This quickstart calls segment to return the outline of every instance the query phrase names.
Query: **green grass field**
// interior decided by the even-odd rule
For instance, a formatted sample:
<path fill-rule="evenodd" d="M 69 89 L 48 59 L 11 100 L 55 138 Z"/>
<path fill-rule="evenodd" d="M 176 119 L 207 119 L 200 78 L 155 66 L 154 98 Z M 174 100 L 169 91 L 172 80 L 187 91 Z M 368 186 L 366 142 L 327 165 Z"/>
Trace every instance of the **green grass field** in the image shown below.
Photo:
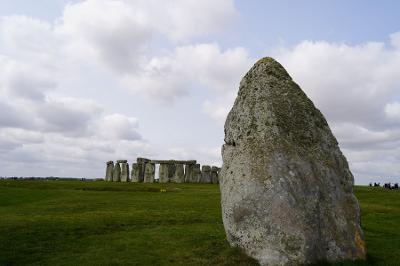
<path fill-rule="evenodd" d="M 226 241 L 220 213 L 220 193 L 217 185 L 188 184 L 144 184 L 68 181 L 24 181 L 0 180 L 0 265 L 258 265 L 255 261 L 247 257 L 237 249 L 230 248 Z M 400 191 L 392 191 L 362 187 L 356 187 L 356 194 L 361 204 L 362 212 L 362 225 L 366 238 L 369 256 L 366 262 L 345 263 L 337 265 L 400 265 Z"/>

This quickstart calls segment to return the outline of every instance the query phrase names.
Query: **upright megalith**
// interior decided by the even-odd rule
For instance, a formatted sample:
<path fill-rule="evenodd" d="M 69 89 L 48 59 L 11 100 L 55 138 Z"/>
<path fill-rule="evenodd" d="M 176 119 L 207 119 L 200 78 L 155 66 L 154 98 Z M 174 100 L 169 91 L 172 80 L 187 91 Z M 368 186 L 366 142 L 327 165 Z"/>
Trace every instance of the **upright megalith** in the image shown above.
<path fill-rule="evenodd" d="M 169 181 L 176 183 L 183 183 L 184 181 L 184 168 L 183 164 L 176 164 L 175 167 L 174 175 L 172 179 Z"/>
<path fill-rule="evenodd" d="M 106 171 L 105 181 L 113 181 L 113 175 L 114 163 L 113 161 L 109 161 L 105 164 L 107 164 Z"/>
<path fill-rule="evenodd" d="M 186 183 L 193 183 L 193 164 L 185 164 L 184 169 L 184 178 Z"/>
<path fill-rule="evenodd" d="M 194 164 L 192 169 L 192 173 L 191 178 L 193 183 L 199 183 L 200 181 L 201 175 L 201 171 L 200 164 Z"/>
<path fill-rule="evenodd" d="M 146 183 L 154 183 L 155 173 L 155 165 L 151 163 L 145 163 L 144 180 L 143 182 Z"/>
<path fill-rule="evenodd" d="M 159 169 L 159 182 L 162 183 L 168 183 L 169 181 L 169 170 L 170 168 L 169 163 L 161 163 Z"/>
<path fill-rule="evenodd" d="M 296 265 L 315 262 L 319 260 L 333 261 L 363 259 L 366 253 L 360 222 L 360 212 L 358 203 L 353 193 L 353 178 L 346 159 L 341 152 L 337 142 L 323 116 L 278 62 L 271 58 L 265 58 L 258 61 L 242 79 L 237 98 L 225 122 L 225 143 L 222 148 L 223 164 L 220 174 L 220 181 L 222 216 L 227 238 L 230 244 L 241 248 L 249 255 L 257 259 L 261 265 Z"/>
<path fill-rule="evenodd" d="M 171 181 L 172 178 L 173 180 L 175 172 L 176 168 L 176 164 L 172 161 L 168 164 L 168 179 Z"/>
<path fill-rule="evenodd" d="M 218 184 L 218 174 L 219 168 L 215 166 L 212 166 L 211 169 L 211 183 L 216 184 Z"/>
<path fill-rule="evenodd" d="M 138 163 L 132 163 L 131 176 L 131 182 L 135 182 L 135 183 L 139 182 L 143 182 L 143 179 L 141 179 L 140 172 L 140 167 Z"/>
<path fill-rule="evenodd" d="M 138 157 L 137 160 L 138 167 L 139 169 L 138 168 L 139 173 L 138 174 L 139 182 L 142 182 L 144 180 L 145 171 L 146 163 L 149 163 L 150 161 L 149 159 Z M 141 179 L 142 181 L 140 181 Z"/>
<path fill-rule="evenodd" d="M 211 167 L 208 165 L 203 165 L 202 167 L 200 183 L 212 183 L 211 174 Z"/>
<path fill-rule="evenodd" d="M 114 166 L 113 173 L 113 177 L 112 181 L 115 182 L 120 182 L 121 172 L 120 164 L 117 162 Z"/>
<path fill-rule="evenodd" d="M 129 164 L 126 162 L 124 162 L 120 164 L 121 168 L 121 174 L 120 181 L 123 182 L 128 182 L 129 180 Z"/>

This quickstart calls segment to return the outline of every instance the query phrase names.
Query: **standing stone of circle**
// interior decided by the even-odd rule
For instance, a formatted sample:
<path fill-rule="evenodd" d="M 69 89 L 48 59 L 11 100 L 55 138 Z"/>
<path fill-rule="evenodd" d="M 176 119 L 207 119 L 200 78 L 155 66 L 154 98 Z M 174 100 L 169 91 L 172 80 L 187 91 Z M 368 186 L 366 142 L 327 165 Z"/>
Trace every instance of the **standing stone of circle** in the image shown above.
<path fill-rule="evenodd" d="M 121 172 L 120 164 L 118 162 L 114 165 L 113 174 L 113 180 L 111 181 L 116 182 L 120 182 L 120 178 Z"/>
<path fill-rule="evenodd" d="M 223 221 L 228 241 L 233 246 L 240 247 L 250 256 L 258 260 L 261 265 L 296 265 L 312 263 L 322 260 L 332 262 L 344 260 L 364 259 L 366 254 L 364 239 L 360 224 L 360 209 L 356 198 L 353 193 L 353 176 L 349 169 L 347 161 L 340 150 L 338 144 L 322 114 L 278 62 L 271 58 L 263 58 L 254 65 L 241 81 L 237 98 L 225 122 L 225 143 L 222 148 L 223 164 L 220 175 L 221 200 Z"/>
<path fill-rule="evenodd" d="M 194 166 L 193 164 L 192 173 L 192 182 L 195 183 L 199 183 L 201 178 L 201 176 L 202 172 L 201 174 L 200 164 L 195 164 Z"/>
<path fill-rule="evenodd" d="M 105 181 L 113 181 L 113 176 L 114 162 L 112 161 L 108 161 L 107 164 L 106 172 Z"/>
<path fill-rule="evenodd" d="M 120 164 L 121 166 L 121 178 L 120 176 L 121 182 L 128 182 L 129 180 L 129 164 L 125 162 L 124 162 Z"/>
<path fill-rule="evenodd" d="M 144 183 L 154 183 L 155 173 L 155 165 L 151 163 L 145 163 L 144 181 Z"/>
<path fill-rule="evenodd" d="M 219 168 L 215 166 L 212 166 L 211 169 L 211 183 L 216 184 L 218 184 L 218 170 Z"/>
<path fill-rule="evenodd" d="M 149 162 L 150 162 L 150 160 L 145 158 L 138 157 L 137 159 L 137 163 L 139 167 L 139 182 L 142 182 L 144 180 L 145 170 L 146 165 L 145 164 Z M 140 181 L 141 179 L 142 181 Z"/>
<path fill-rule="evenodd" d="M 141 179 L 139 174 L 140 170 L 138 163 L 132 163 L 131 176 L 131 182 L 135 182 L 135 183 L 139 182 L 143 182 L 143 179 Z"/>
<path fill-rule="evenodd" d="M 176 183 L 183 183 L 184 181 L 184 168 L 183 164 L 176 164 L 175 167 L 175 172 L 173 178 L 169 181 Z"/>
<path fill-rule="evenodd" d="M 184 168 L 185 168 L 184 178 L 186 183 L 193 183 L 193 171 L 194 165 L 192 164 L 185 164 Z"/>
<path fill-rule="evenodd" d="M 168 165 L 168 178 L 169 180 L 173 179 L 175 173 L 176 167 L 175 163 L 172 160 Z"/>
<path fill-rule="evenodd" d="M 165 163 L 161 163 L 159 169 L 159 183 L 168 183 L 169 181 L 169 164 Z"/>
<path fill-rule="evenodd" d="M 212 179 L 211 181 L 211 167 L 208 165 L 203 165 L 202 167 L 200 183 L 211 183 Z"/>

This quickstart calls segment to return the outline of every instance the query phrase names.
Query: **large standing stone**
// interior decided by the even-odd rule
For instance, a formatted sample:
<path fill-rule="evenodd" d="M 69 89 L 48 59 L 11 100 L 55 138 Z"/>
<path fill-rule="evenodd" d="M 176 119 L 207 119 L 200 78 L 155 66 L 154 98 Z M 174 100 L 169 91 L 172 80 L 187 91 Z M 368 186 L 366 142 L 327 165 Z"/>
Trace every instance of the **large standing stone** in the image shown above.
<path fill-rule="evenodd" d="M 173 162 L 170 162 L 168 165 L 168 176 L 169 180 L 173 179 L 175 174 L 176 166 L 177 165 Z"/>
<path fill-rule="evenodd" d="M 140 167 L 138 163 L 132 163 L 131 176 L 131 182 L 135 182 L 135 183 L 139 182 L 143 182 L 143 179 L 140 178 Z"/>
<path fill-rule="evenodd" d="M 118 163 L 116 163 L 113 170 L 113 180 L 111 181 L 116 182 L 120 182 L 120 178 L 121 172 L 120 164 Z"/>
<path fill-rule="evenodd" d="M 145 163 L 144 181 L 146 183 L 154 183 L 155 171 L 155 165 L 151 163 Z"/>
<path fill-rule="evenodd" d="M 184 178 L 186 183 L 192 183 L 193 181 L 192 182 L 193 174 L 193 164 L 185 164 L 184 169 L 184 173 L 185 171 L 184 176 L 185 176 Z"/>
<path fill-rule="evenodd" d="M 184 168 L 183 164 L 176 164 L 175 167 L 175 172 L 173 178 L 172 177 L 171 182 L 178 183 L 183 183 L 184 181 Z"/>
<path fill-rule="evenodd" d="M 203 165 L 202 167 L 200 183 L 212 183 L 211 176 L 211 167 L 208 165 Z"/>
<path fill-rule="evenodd" d="M 108 161 L 107 164 L 106 172 L 105 181 L 113 181 L 113 176 L 114 162 L 112 161 Z"/>
<path fill-rule="evenodd" d="M 194 183 L 198 183 L 200 182 L 201 174 L 202 174 L 201 171 L 200 164 L 195 164 L 194 166 L 193 164 L 192 175 L 192 180 Z"/>
<path fill-rule="evenodd" d="M 212 166 L 211 169 L 211 183 L 216 184 L 218 184 L 218 172 L 219 168 L 215 166 Z"/>
<path fill-rule="evenodd" d="M 257 259 L 261 265 L 295 265 L 323 260 L 334 261 L 360 259 L 365 258 L 366 251 L 360 224 L 360 211 L 358 203 L 353 193 L 353 178 L 345 158 L 339 149 L 338 144 L 323 116 L 280 64 L 271 58 L 265 58 L 258 61 L 245 76 L 241 82 L 237 98 L 225 124 L 225 143 L 222 148 L 223 164 L 220 175 L 221 200 L 223 220 L 227 238 L 231 245 L 240 247 L 249 255 Z"/>
<path fill-rule="evenodd" d="M 162 183 L 168 183 L 169 181 L 169 164 L 163 163 L 161 163 L 159 169 L 159 182 Z"/>
<path fill-rule="evenodd" d="M 137 161 L 139 168 L 139 182 L 142 182 L 144 180 L 145 171 L 146 163 L 150 162 L 150 160 L 145 158 L 138 157 L 137 160 Z M 140 181 L 141 179 L 142 181 Z"/>
<path fill-rule="evenodd" d="M 125 162 L 124 162 L 122 163 L 121 164 L 121 182 L 128 182 L 129 180 L 129 164 Z"/>

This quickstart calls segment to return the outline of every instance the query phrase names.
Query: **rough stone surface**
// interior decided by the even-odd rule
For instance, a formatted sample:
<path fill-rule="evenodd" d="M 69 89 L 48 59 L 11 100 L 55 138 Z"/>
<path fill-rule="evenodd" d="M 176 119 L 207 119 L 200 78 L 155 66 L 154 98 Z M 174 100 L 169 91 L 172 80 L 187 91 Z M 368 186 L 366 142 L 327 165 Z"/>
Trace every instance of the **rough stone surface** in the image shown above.
<path fill-rule="evenodd" d="M 218 184 L 218 172 L 219 168 L 215 166 L 212 166 L 211 169 L 211 183 L 216 184 Z"/>
<path fill-rule="evenodd" d="M 223 164 L 220 175 L 220 182 L 222 213 L 225 230 L 230 244 L 241 248 L 249 255 L 257 259 L 261 265 L 295 265 L 323 260 L 334 261 L 360 259 L 365 258 L 366 251 L 360 224 L 360 212 L 358 203 L 353 193 L 353 176 L 324 117 L 280 64 L 271 58 L 263 58 L 254 65 L 241 81 L 238 95 L 225 123 L 225 143 L 222 148 Z"/>
<path fill-rule="evenodd" d="M 172 177 L 171 182 L 179 183 L 183 183 L 184 181 L 184 168 L 183 164 L 176 164 L 175 167 L 175 172 L 173 178 Z"/>
<path fill-rule="evenodd" d="M 168 183 L 169 181 L 169 164 L 160 164 L 159 171 L 159 182 L 162 183 Z"/>
<path fill-rule="evenodd" d="M 211 176 L 211 167 L 208 165 L 203 165 L 202 167 L 200 183 L 212 183 Z"/>
<path fill-rule="evenodd" d="M 192 164 L 185 164 L 184 169 L 184 178 L 186 183 L 192 183 L 193 181 L 192 182 L 193 176 L 193 171 L 194 165 Z"/>
<path fill-rule="evenodd" d="M 114 166 L 113 173 L 113 180 L 111 181 L 116 182 L 120 182 L 120 178 L 121 172 L 120 164 L 118 163 L 117 162 Z"/>
<path fill-rule="evenodd" d="M 117 160 L 117 163 L 127 163 L 127 160 Z"/>
<path fill-rule="evenodd" d="M 140 168 L 138 163 L 132 163 L 131 176 L 131 182 L 143 182 L 143 179 L 140 179 L 139 176 L 140 172 Z"/>
<path fill-rule="evenodd" d="M 105 181 L 113 181 L 113 173 L 114 165 L 113 161 L 108 161 L 107 163 L 106 172 Z"/>
<path fill-rule="evenodd" d="M 121 174 L 120 181 L 123 182 L 128 182 L 129 180 L 129 164 L 127 163 L 122 163 L 120 164 L 121 168 Z"/>
<path fill-rule="evenodd" d="M 174 177 L 175 172 L 176 168 L 176 164 L 172 162 L 171 161 L 168 165 L 168 176 L 169 180 L 173 179 Z"/>
<path fill-rule="evenodd" d="M 155 165 L 151 163 L 145 163 L 144 180 L 143 182 L 148 183 L 154 183 L 155 173 Z"/>
<path fill-rule="evenodd" d="M 200 164 L 195 164 L 194 166 L 193 164 L 192 173 L 192 177 L 191 175 L 192 181 L 193 183 L 197 183 L 200 182 L 201 174 Z"/>

